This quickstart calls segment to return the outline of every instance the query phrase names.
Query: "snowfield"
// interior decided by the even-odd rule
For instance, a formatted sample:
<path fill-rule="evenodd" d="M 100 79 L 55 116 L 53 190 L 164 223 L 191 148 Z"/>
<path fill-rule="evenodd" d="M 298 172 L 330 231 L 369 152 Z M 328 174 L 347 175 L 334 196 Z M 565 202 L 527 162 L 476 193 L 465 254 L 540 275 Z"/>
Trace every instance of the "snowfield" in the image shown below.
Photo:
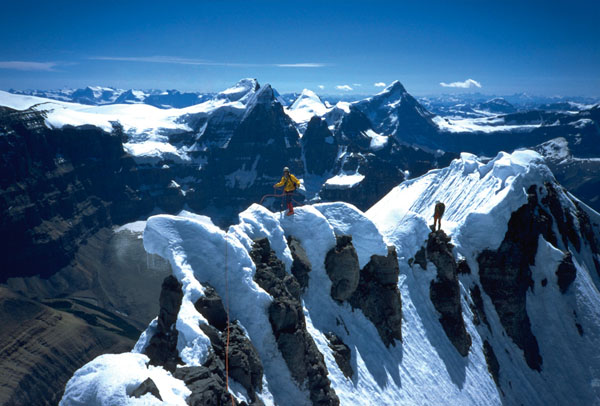
<path fill-rule="evenodd" d="M 264 366 L 264 385 L 259 397 L 268 405 L 309 405 L 308 392 L 294 383 L 272 333 L 267 310 L 272 297 L 253 281 L 255 266 L 249 255 L 254 240 L 265 236 L 289 273 L 293 261 L 285 238 L 293 236 L 300 241 L 312 265 L 308 288 L 302 297 L 307 327 L 324 358 L 332 385 L 342 405 L 597 405 L 600 398 L 600 313 L 600 283 L 588 245 L 572 253 L 578 276 L 564 295 L 558 289 L 555 272 L 563 253 L 541 237 L 532 272 L 536 288 L 527 293 L 527 310 L 544 362 L 540 373 L 527 367 L 522 352 L 506 335 L 488 295 L 482 293 L 490 330 L 474 326 L 469 288 L 479 282 L 477 256 L 483 249 L 496 249 L 503 240 L 511 214 L 527 201 L 526 188 L 555 180 L 539 155 L 531 151 L 518 151 L 512 154 L 502 153 L 485 164 L 472 154 L 464 154 L 447 168 L 435 170 L 400 185 L 365 213 L 346 203 L 315 204 L 297 208 L 294 217 L 275 213 L 255 204 L 239 215 L 239 223 L 223 231 L 203 217 L 158 215 L 147 220 L 143 241 L 146 251 L 169 260 L 175 277 L 183 284 L 184 300 L 175 326 L 179 332 L 178 352 L 187 365 L 202 365 L 211 344 L 198 325 L 208 323 L 192 304 L 205 293 L 201 281 L 210 283 L 224 299 L 228 297 L 232 319 L 238 319 L 255 346 Z M 331 283 L 324 266 L 326 253 L 336 244 L 335 235 L 351 235 L 362 268 L 374 254 L 386 256 L 388 244 L 396 247 L 400 271 L 399 282 L 403 308 L 402 341 L 386 348 L 373 324 L 359 311 L 330 298 Z M 165 402 L 153 398 L 144 404 L 184 404 L 187 394 L 185 386 L 160 367 L 148 367 L 143 351 L 156 325 L 155 320 L 140 338 L 133 353 L 100 356 L 76 372 L 67 385 L 61 406 L 84 405 L 139 405 L 142 399 L 128 398 L 128 391 L 150 376 L 155 381 Z M 433 263 L 425 270 L 409 261 L 427 240 L 435 202 L 440 200 L 447 206 L 441 227 L 452 237 L 455 257 L 465 258 L 473 273 L 459 276 L 463 317 L 467 330 L 473 341 L 469 354 L 462 358 L 445 334 L 429 295 L 430 282 L 437 276 Z M 331 331 L 338 335 L 351 350 L 354 379 L 347 379 L 338 367 L 324 334 Z M 490 375 L 482 348 L 484 339 L 490 343 L 500 363 L 500 389 Z M 564 207 L 574 207 L 570 198 L 561 191 Z M 584 334 L 578 334 L 573 321 L 574 311 Z M 598 214 L 586 209 L 594 222 L 599 222 Z M 547 288 L 537 288 L 546 278 Z M 231 391 L 242 400 L 238 390 Z"/>

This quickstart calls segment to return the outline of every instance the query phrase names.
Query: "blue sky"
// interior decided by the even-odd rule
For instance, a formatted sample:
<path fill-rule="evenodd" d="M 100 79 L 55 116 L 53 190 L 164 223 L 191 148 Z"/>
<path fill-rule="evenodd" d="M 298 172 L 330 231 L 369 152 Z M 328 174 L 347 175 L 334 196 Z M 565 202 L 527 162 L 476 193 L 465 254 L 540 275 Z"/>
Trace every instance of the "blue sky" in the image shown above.
<path fill-rule="evenodd" d="M 43 1 L 24 2 L 2 0 L 3 17 L 0 26 L 0 89 L 49 89 L 98 85 L 126 88 L 148 88 L 211 91 L 222 90 L 243 77 L 256 77 L 262 83 L 270 83 L 282 93 L 310 88 L 322 94 L 351 93 L 372 94 L 380 89 L 374 85 L 399 80 L 416 95 L 468 91 L 496 94 L 523 92 L 544 95 L 600 96 L 600 1 L 576 1 L 363 1 L 191 1 L 187 2 L 117 1 Z"/>

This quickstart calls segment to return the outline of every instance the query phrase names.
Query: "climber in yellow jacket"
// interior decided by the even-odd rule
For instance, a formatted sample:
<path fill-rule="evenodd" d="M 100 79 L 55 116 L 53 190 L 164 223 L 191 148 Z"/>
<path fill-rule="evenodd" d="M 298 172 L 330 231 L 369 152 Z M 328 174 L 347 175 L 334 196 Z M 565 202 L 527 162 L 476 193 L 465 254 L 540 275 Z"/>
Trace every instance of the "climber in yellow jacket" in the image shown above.
<path fill-rule="evenodd" d="M 281 179 L 278 183 L 274 185 L 274 188 L 284 187 L 284 193 L 288 210 L 288 213 L 285 215 L 290 215 L 294 214 L 292 202 L 292 196 L 295 190 L 299 187 L 300 183 L 298 179 L 294 175 L 290 173 L 288 167 L 284 167 L 283 171 L 283 175 Z"/>

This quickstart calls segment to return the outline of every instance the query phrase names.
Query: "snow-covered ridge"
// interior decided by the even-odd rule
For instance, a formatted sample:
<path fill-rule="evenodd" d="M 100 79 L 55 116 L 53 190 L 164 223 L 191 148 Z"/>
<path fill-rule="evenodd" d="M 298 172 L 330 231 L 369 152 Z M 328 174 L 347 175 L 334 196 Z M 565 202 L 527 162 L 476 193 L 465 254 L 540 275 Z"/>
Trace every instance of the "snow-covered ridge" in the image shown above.
<path fill-rule="evenodd" d="M 344 202 L 298 207 L 294 216 L 287 217 L 254 204 L 239 215 L 239 223 L 224 231 L 202 218 L 160 215 L 149 218 L 144 233 L 145 250 L 169 260 L 175 276 L 183 285 L 184 299 L 177 318 L 178 352 L 185 365 L 201 365 L 207 357 L 211 342 L 199 326 L 208 323 L 192 304 L 205 293 L 204 282 L 211 284 L 222 297 L 230 297 L 231 318 L 238 319 L 255 346 L 264 365 L 263 391 L 258 395 L 266 405 L 310 405 L 306 391 L 294 384 L 271 331 L 267 309 L 273 298 L 252 279 L 257 269 L 249 254 L 255 239 L 266 237 L 289 273 L 293 259 L 286 239 L 291 235 L 301 243 L 312 266 L 308 288 L 301 297 L 308 329 L 325 361 L 328 377 L 342 405 L 371 404 L 429 404 L 492 405 L 525 403 L 534 405 L 565 404 L 575 399 L 588 405 L 598 393 L 588 384 L 599 378 L 600 362 L 594 355 L 600 343 L 600 301 L 590 248 L 584 244 L 579 252 L 571 251 L 578 275 L 565 295 L 559 292 L 554 271 L 563 253 L 542 238 L 532 271 L 536 288 L 527 294 L 527 304 L 534 334 L 538 337 L 545 367 L 539 372 L 527 368 L 522 353 L 506 335 L 487 294 L 483 296 L 489 327 L 475 324 L 470 290 L 478 281 L 477 255 L 485 249 L 495 250 L 502 241 L 511 215 L 528 201 L 527 189 L 556 183 L 540 155 L 531 151 L 518 151 L 512 154 L 502 153 L 486 163 L 472 154 L 464 154 L 447 168 L 431 171 L 423 176 L 401 184 L 365 213 Z M 403 313 L 403 341 L 386 348 L 372 323 L 359 311 L 330 298 L 331 281 L 323 265 L 327 254 L 336 244 L 336 235 L 351 235 L 361 268 L 375 255 L 386 255 L 388 244 L 397 250 Z M 437 199 L 447 204 L 442 227 L 452 238 L 456 256 L 465 257 L 472 272 L 459 278 L 463 319 L 473 343 L 467 357 L 461 357 L 445 335 L 429 297 L 429 287 L 436 274 L 432 263 L 425 270 L 409 261 L 427 240 L 434 206 Z M 75 405 L 82 401 L 91 406 L 113 399 L 122 405 L 137 404 L 126 392 L 150 376 L 156 381 L 165 403 L 144 395 L 153 404 L 168 404 L 166 397 L 178 393 L 183 400 L 187 395 L 179 380 L 172 379 L 158 367 L 147 367 L 147 358 L 140 354 L 123 354 L 94 360 L 75 374 L 67 386 L 61 406 Z M 354 379 L 345 378 L 324 335 L 332 330 L 351 348 Z M 499 389 L 489 374 L 482 342 L 490 342 L 501 364 Z M 136 352 L 143 351 L 156 326 L 154 321 L 136 344 Z M 117 361 L 129 367 L 117 376 L 104 372 Z M 574 210 L 572 199 L 560 191 L 561 205 Z M 579 336 L 572 320 L 574 309 L 583 334 Z M 232 391 L 239 400 L 246 397 L 235 384 Z"/>

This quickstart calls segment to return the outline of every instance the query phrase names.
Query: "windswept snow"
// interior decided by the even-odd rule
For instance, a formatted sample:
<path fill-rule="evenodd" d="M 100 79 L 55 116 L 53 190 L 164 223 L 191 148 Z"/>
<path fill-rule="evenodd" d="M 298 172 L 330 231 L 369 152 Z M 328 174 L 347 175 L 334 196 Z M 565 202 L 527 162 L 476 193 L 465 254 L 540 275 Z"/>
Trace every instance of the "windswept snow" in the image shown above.
<path fill-rule="evenodd" d="M 111 354 L 101 355 L 78 370 L 67 384 L 63 397 L 59 404 L 61 406 L 105 406 L 109 405 L 130 406 L 158 405 L 187 406 L 186 399 L 191 392 L 182 381 L 173 378 L 171 374 L 162 368 L 148 365 L 149 360 L 146 355 L 134 353 L 124 353 L 119 355 Z M 156 385 L 163 401 L 150 394 L 137 398 L 131 396 L 132 392 L 147 378 L 151 378 Z"/>

